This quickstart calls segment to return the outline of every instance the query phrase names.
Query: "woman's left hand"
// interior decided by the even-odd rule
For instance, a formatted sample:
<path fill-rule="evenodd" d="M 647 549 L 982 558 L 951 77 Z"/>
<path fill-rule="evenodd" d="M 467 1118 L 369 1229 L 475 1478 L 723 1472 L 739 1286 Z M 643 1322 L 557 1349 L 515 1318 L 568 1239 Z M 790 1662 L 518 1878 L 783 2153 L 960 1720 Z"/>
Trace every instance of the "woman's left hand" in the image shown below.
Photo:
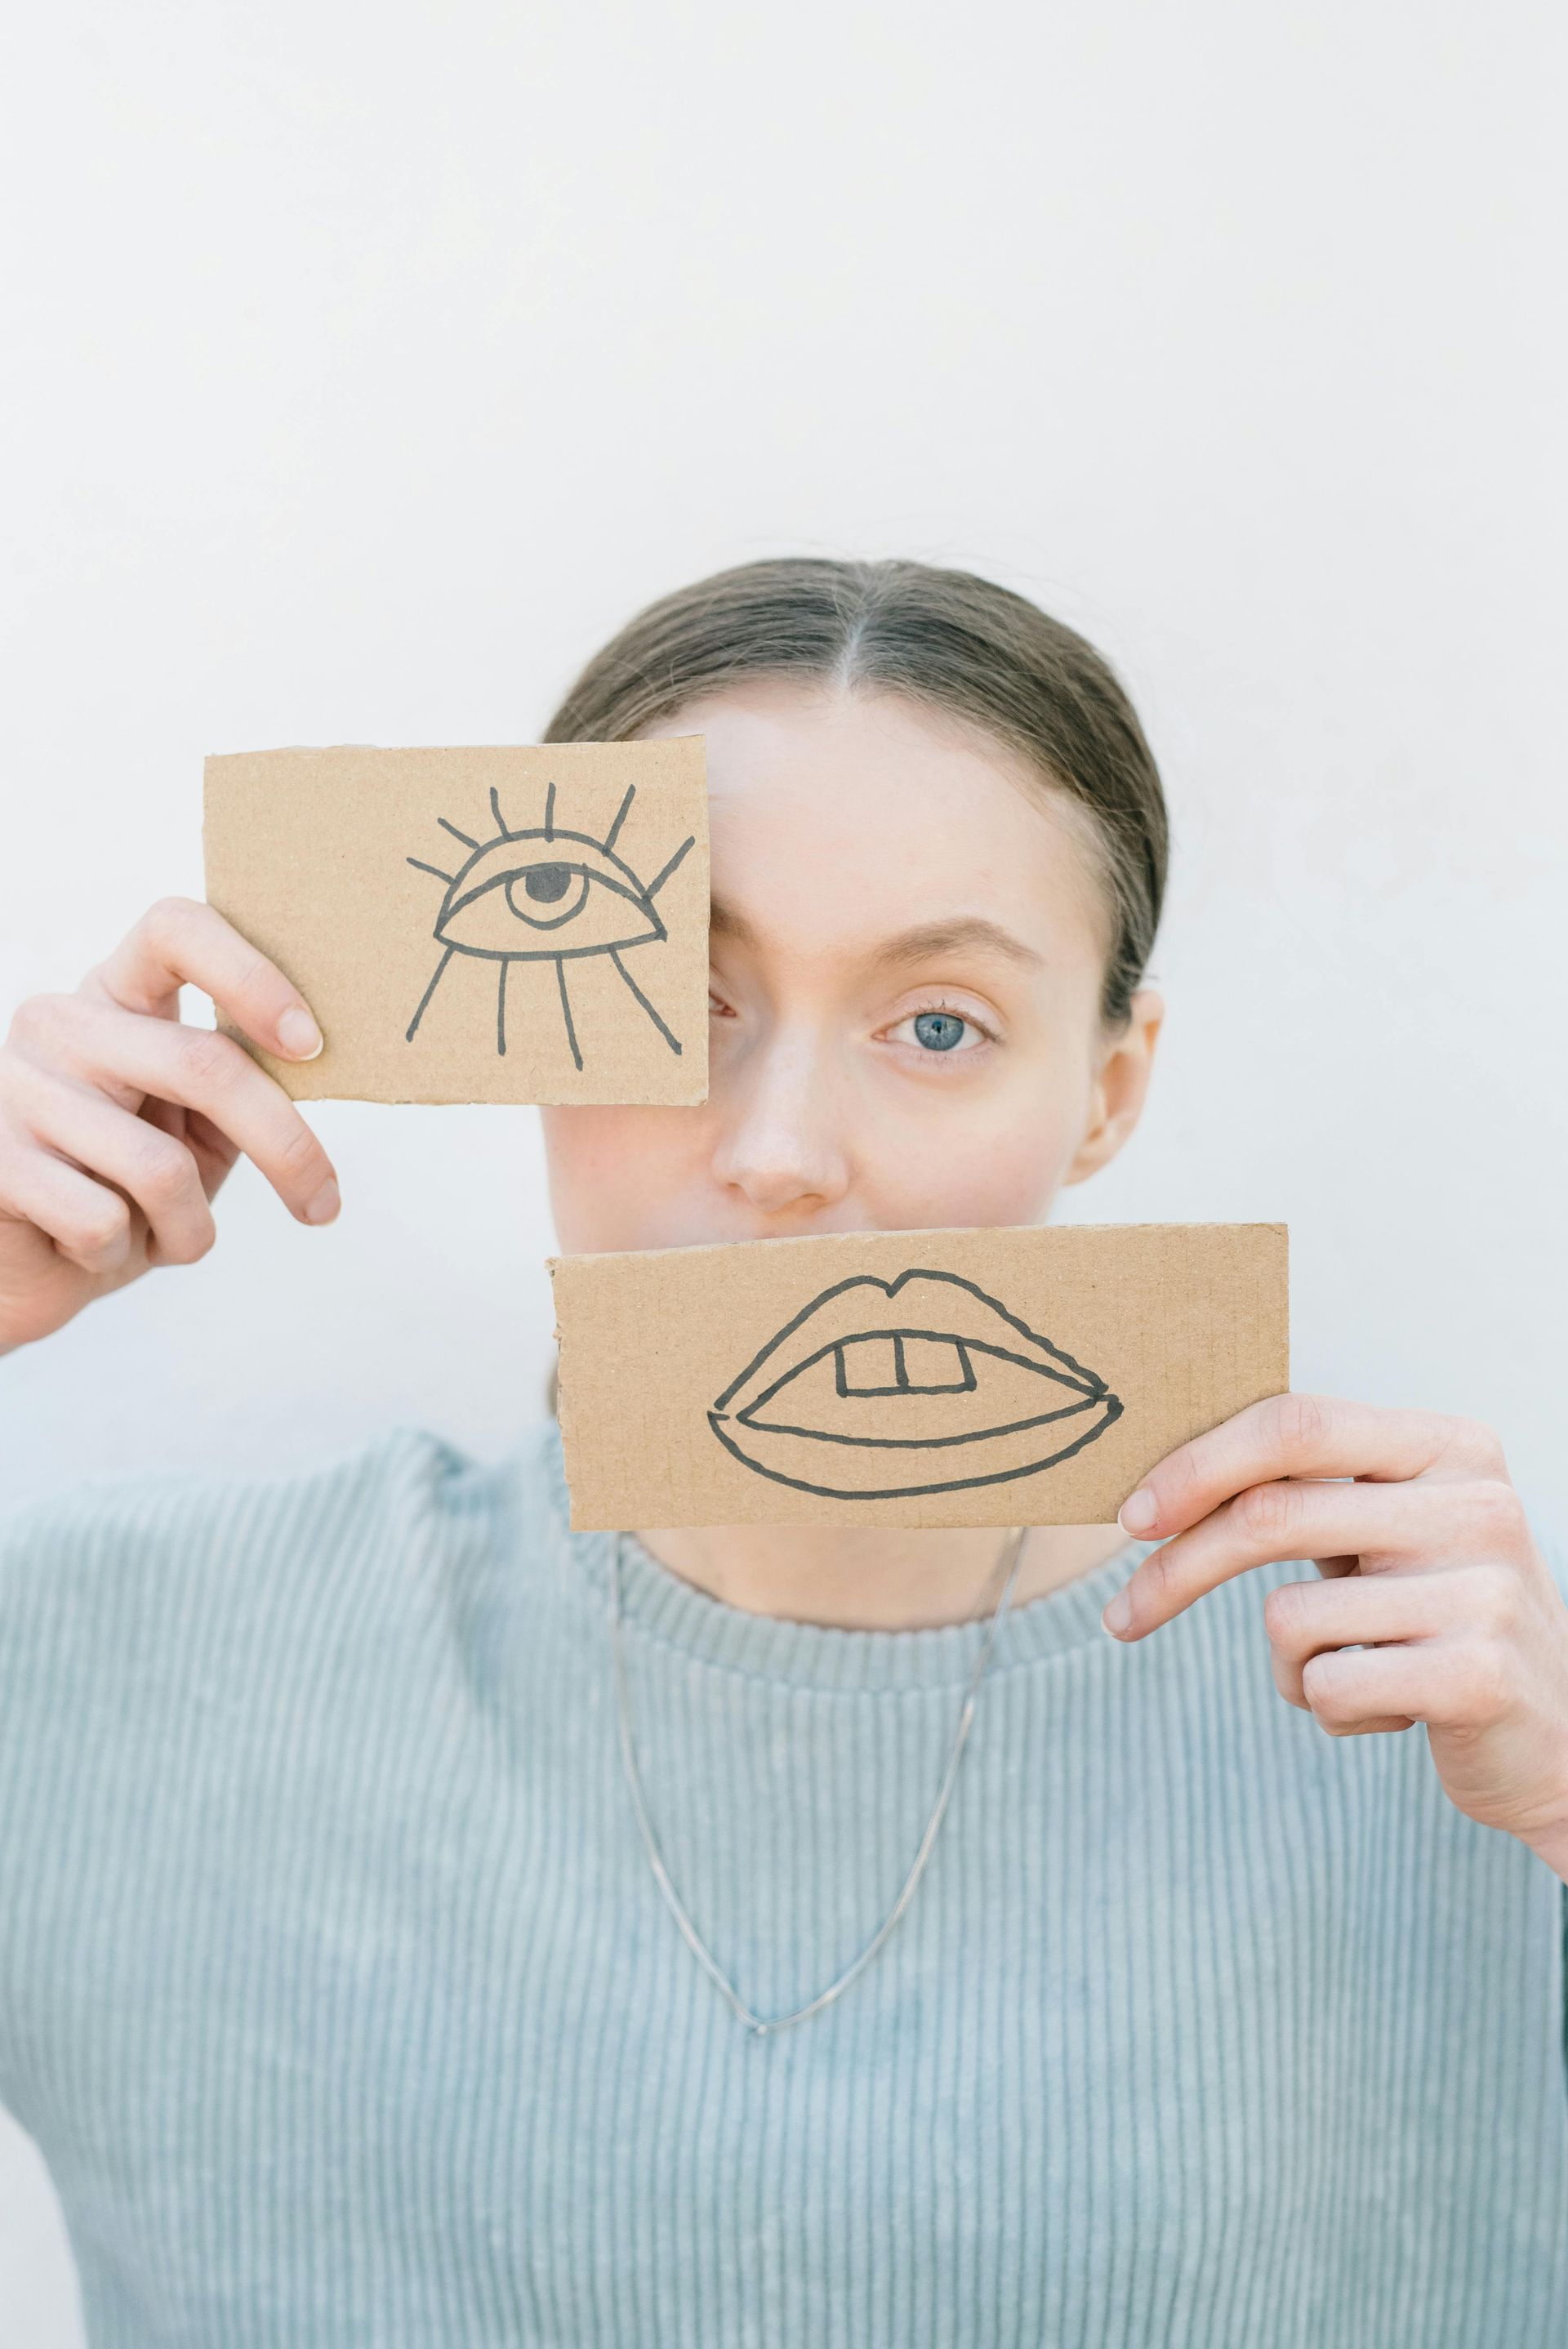
<path fill-rule="evenodd" d="M 1568 1607 L 1533 1540 L 1495 1433 L 1476 1423 L 1291 1393 L 1256 1404 L 1166 1457 L 1123 1507 L 1119 1522 L 1130 1536 L 1162 1540 L 1105 1611 L 1106 1629 L 1123 1640 L 1138 1640 L 1232 1577 L 1255 1565 L 1311 1557 L 1322 1579 L 1283 1584 L 1268 1593 L 1263 1609 L 1278 1691 L 1335 1736 L 1403 1730 L 1422 1720 L 1446 1795 L 1468 1816 L 1518 1837 L 1568 1881 Z"/>

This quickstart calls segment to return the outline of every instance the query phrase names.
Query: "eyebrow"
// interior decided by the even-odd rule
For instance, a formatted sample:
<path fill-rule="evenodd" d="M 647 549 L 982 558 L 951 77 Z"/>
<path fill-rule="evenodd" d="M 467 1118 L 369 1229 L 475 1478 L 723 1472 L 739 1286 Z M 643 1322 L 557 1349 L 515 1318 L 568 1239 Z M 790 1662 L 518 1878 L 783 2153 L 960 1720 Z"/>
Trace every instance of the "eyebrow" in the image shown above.
<path fill-rule="evenodd" d="M 760 943 L 756 928 L 743 915 L 715 897 L 710 903 L 709 920 L 710 935 L 726 938 L 738 945 L 755 947 Z"/>
<path fill-rule="evenodd" d="M 913 927 L 881 943 L 873 951 L 873 959 L 891 966 L 914 964 L 954 953 L 977 950 L 995 954 L 1026 967 L 1039 967 L 1044 957 L 1022 940 L 997 923 L 980 916 L 957 916 Z"/>
<path fill-rule="evenodd" d="M 868 959 L 888 966 L 911 966 L 953 953 L 977 950 L 1000 956 L 1026 967 L 1040 968 L 1043 957 L 999 924 L 982 916 L 964 916 L 917 926 L 875 945 Z M 715 898 L 710 908 L 710 933 L 737 944 L 755 947 L 760 943 L 755 926 L 738 910 Z"/>

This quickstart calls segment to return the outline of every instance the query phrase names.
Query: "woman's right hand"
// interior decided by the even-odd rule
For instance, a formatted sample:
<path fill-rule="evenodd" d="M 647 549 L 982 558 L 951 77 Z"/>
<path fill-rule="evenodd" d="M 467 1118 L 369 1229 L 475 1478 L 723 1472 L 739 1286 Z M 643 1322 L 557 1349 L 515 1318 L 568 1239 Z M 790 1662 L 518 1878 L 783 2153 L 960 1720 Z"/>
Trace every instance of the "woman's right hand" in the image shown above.
<path fill-rule="evenodd" d="M 199 988 L 255 1043 L 283 1059 L 309 1060 L 322 1048 L 318 1027 L 296 988 L 211 906 L 174 897 L 158 902 L 73 994 L 36 996 L 19 1006 L 0 1054 L 0 1352 L 52 1332 L 88 1304 L 159 1265 L 195 1263 L 216 1238 L 210 1203 L 240 1154 L 251 1157 L 299 1222 L 325 1225 L 338 1214 L 336 1178 L 321 1144 L 279 1085 L 229 1036 L 180 1023 L 179 988 Z"/>

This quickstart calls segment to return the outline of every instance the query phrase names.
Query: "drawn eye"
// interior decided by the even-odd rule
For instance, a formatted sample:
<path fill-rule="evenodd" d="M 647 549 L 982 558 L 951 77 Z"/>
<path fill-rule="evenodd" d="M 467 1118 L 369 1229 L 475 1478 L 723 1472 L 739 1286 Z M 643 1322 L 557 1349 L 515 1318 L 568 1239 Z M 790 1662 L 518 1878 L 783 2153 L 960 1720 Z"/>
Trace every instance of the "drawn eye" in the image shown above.
<path fill-rule="evenodd" d="M 564 968 L 567 959 L 608 955 L 621 978 L 675 1053 L 683 1048 L 618 958 L 624 950 L 665 940 L 669 936 L 653 901 L 696 842 L 686 838 L 646 885 L 614 847 L 636 792 L 630 786 L 604 840 L 555 825 L 555 785 L 551 783 L 542 826 L 514 831 L 507 826 L 495 789 L 489 794 L 498 835 L 478 843 L 443 817 L 441 826 L 472 852 L 454 874 L 411 856 L 406 861 L 449 885 L 434 925 L 434 936 L 445 950 L 406 1033 L 410 1043 L 452 954 L 457 953 L 498 962 L 497 1050 L 505 1054 L 505 975 L 512 961 L 554 961 L 566 1035 L 576 1068 L 584 1065 L 573 1020 Z"/>
<path fill-rule="evenodd" d="M 551 822 L 547 828 L 503 835 L 478 849 L 453 878 L 434 926 L 437 940 L 469 954 L 500 959 L 606 953 L 663 939 L 667 934 L 648 894 L 629 866 L 587 835 L 562 831 Z M 561 934 L 570 927 L 573 935 L 558 945 L 543 942 L 543 934 Z"/>
<path fill-rule="evenodd" d="M 975 1285 L 950 1272 L 911 1268 L 890 1281 L 860 1275 L 827 1289 L 785 1326 L 718 1397 L 707 1418 L 717 1441 L 740 1463 L 775 1482 L 830 1498 L 900 1498 L 1001 1483 L 1040 1473 L 1087 1447 L 1121 1415 L 1122 1404 L 1099 1375 L 1085 1369 Z"/>

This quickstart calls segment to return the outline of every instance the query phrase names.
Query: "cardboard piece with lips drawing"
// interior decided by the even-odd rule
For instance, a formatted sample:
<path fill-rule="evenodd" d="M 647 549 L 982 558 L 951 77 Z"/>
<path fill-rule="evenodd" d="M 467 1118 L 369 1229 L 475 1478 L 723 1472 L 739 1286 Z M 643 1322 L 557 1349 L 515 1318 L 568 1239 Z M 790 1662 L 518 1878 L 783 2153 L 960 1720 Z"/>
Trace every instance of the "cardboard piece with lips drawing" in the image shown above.
<path fill-rule="evenodd" d="M 552 1260 L 561 1355 L 560 1409 L 574 1528 L 737 1523 L 1064 1524 L 1109 1522 L 1144 1472 L 1177 1444 L 1288 1383 L 1286 1235 L 1282 1226 L 1213 1225 L 882 1233 Z"/>

